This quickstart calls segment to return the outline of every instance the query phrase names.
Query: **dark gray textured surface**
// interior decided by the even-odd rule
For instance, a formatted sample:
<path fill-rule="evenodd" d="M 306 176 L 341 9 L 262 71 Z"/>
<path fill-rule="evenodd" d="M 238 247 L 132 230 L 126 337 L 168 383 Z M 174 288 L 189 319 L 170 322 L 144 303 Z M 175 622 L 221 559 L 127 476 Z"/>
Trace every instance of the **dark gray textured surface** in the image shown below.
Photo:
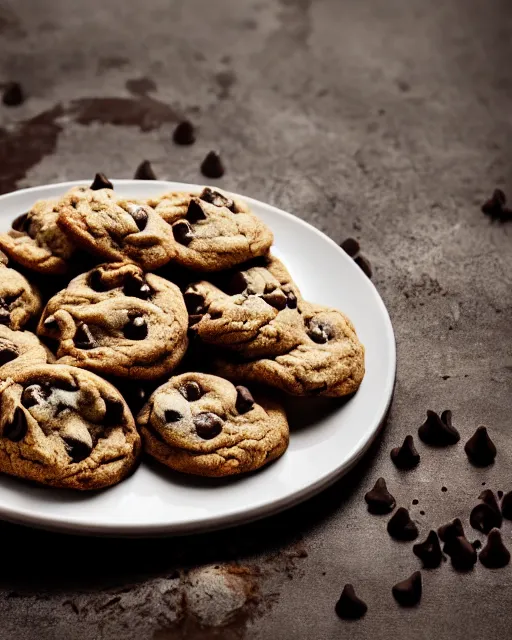
<path fill-rule="evenodd" d="M 210 148 L 220 148 L 228 169 L 221 186 L 276 204 L 311 222 L 339 241 L 349 235 L 357 237 L 375 269 L 375 282 L 391 313 L 398 341 L 398 376 L 394 401 L 385 432 L 361 465 L 347 478 L 312 501 L 279 516 L 241 529 L 194 538 L 152 541 L 105 541 L 68 538 L 5 525 L 1 527 L 0 637 L 15 640 L 226 638 L 322 639 L 327 638 L 508 638 L 512 622 L 512 568 L 492 572 L 479 565 L 469 574 L 456 574 L 448 564 L 424 574 L 424 597 L 417 610 L 400 610 L 391 597 L 391 585 L 419 567 L 409 545 L 392 541 L 385 531 L 386 518 L 367 515 L 362 497 L 378 476 L 385 476 L 400 505 L 410 506 L 424 538 L 430 528 L 458 515 L 466 520 L 482 487 L 512 490 L 511 390 L 512 368 L 512 225 L 491 224 L 478 207 L 497 184 L 512 193 L 510 154 L 512 146 L 512 9 L 508 0 L 359 0 L 174 0 L 72 2 L 68 0 L 0 2 L 0 80 L 21 80 L 30 98 L 21 108 L 0 109 L 1 190 L 89 176 L 98 168 L 115 177 L 130 177 L 141 159 L 150 158 L 158 177 L 196 182 L 201 159 Z M 419 446 L 423 461 L 415 471 L 400 474 L 390 463 L 389 450 L 420 425 L 426 409 L 452 409 L 464 442 L 480 423 L 488 426 L 500 452 L 494 467 L 481 470 L 469 466 L 461 445 L 440 452 Z M 365 619 L 354 624 L 337 620 L 333 608 L 343 585 L 350 580 L 370 607 Z M 176 148 L 171 139 L 174 121 L 188 115 L 201 128 L 195 146 Z M 512 523 L 504 523 L 504 539 L 512 548 Z"/>

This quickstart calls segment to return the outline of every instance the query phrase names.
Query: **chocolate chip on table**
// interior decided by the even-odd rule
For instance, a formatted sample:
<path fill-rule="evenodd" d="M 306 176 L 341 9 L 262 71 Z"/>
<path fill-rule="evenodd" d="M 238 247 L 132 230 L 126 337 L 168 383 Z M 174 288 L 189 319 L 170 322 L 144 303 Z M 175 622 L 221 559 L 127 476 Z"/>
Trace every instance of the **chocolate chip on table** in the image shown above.
<path fill-rule="evenodd" d="M 503 221 L 512 219 L 512 210 L 507 207 L 506 206 L 507 199 L 505 193 L 500 189 L 495 189 L 490 199 L 485 202 L 481 208 L 482 212 L 492 218 L 491 219 Z"/>
<path fill-rule="evenodd" d="M 92 448 L 90 444 L 76 438 L 69 436 L 65 436 L 61 439 L 63 439 L 68 454 L 71 458 L 73 463 L 77 463 L 83 460 L 89 456 L 92 450 Z"/>
<path fill-rule="evenodd" d="M 252 395 L 248 389 L 244 386 L 238 385 L 240 386 L 236 386 L 237 396 L 236 402 L 235 406 L 238 413 L 242 414 L 246 413 L 252 409 L 255 403 L 254 399 Z"/>
<path fill-rule="evenodd" d="M 447 552 L 447 548 L 452 541 L 457 537 L 465 537 L 463 526 L 461 521 L 458 517 L 452 521 L 446 524 L 439 527 L 437 531 L 439 537 L 445 544 L 443 551 Z"/>
<path fill-rule="evenodd" d="M 128 212 L 134 220 L 139 231 L 142 231 L 146 228 L 148 220 L 148 214 L 146 210 L 143 206 L 139 205 L 129 205 Z"/>
<path fill-rule="evenodd" d="M 169 423 L 177 422 L 183 418 L 183 416 L 179 411 L 171 409 L 167 409 L 164 413 L 164 417 L 166 422 Z"/>
<path fill-rule="evenodd" d="M 131 273 L 128 273 L 124 279 L 123 290 L 124 295 L 141 299 L 146 300 L 150 298 L 152 294 L 152 290 L 146 281 L 141 277 Z"/>
<path fill-rule="evenodd" d="M 192 145 L 195 141 L 195 131 L 193 126 L 190 121 L 185 120 L 179 123 L 176 127 L 173 133 L 173 140 L 176 144 L 181 145 Z"/>
<path fill-rule="evenodd" d="M 205 158 L 201 164 L 201 173 L 206 177 L 215 179 L 220 178 L 224 175 L 225 171 L 222 161 L 218 153 L 214 151 L 210 151 Z"/>
<path fill-rule="evenodd" d="M 489 534 L 485 545 L 480 553 L 479 557 L 480 561 L 485 567 L 494 569 L 501 568 L 509 564 L 511 556 L 510 552 L 503 543 L 501 532 L 497 529 L 492 529 Z"/>
<path fill-rule="evenodd" d="M 121 424 L 123 419 L 124 413 L 124 404 L 121 400 L 115 399 L 105 399 L 105 405 L 106 409 L 105 413 L 104 422 L 108 426 Z"/>
<path fill-rule="evenodd" d="M 148 328 L 146 320 L 143 316 L 135 316 L 129 320 L 129 322 L 125 325 L 123 329 L 123 333 L 126 338 L 130 340 L 142 340 L 146 338 L 148 334 Z"/>
<path fill-rule="evenodd" d="M 372 277 L 372 268 L 370 263 L 368 259 L 361 255 L 360 255 L 355 258 L 354 257 L 354 262 L 358 265 L 368 278 L 371 279 Z"/>
<path fill-rule="evenodd" d="M 5 345 L 0 348 L 0 366 L 1 366 L 17 358 L 20 355 L 14 345 L 10 346 Z"/>
<path fill-rule="evenodd" d="M 393 448 L 390 453 L 390 457 L 397 468 L 404 470 L 412 469 L 419 464 L 420 456 L 415 447 L 413 437 L 412 435 L 407 435 L 401 447 Z"/>
<path fill-rule="evenodd" d="M 406 508 L 400 507 L 390 519 L 387 526 L 387 531 L 392 538 L 402 541 L 411 541 L 417 538 L 419 534 L 416 524 L 412 521 Z"/>
<path fill-rule="evenodd" d="M 460 439 L 460 435 L 456 428 L 452 426 L 452 418 L 451 411 L 447 410 L 442 412 L 441 417 L 435 412 L 431 410 L 427 410 L 427 420 L 418 428 L 418 434 L 421 440 L 426 444 L 433 446 L 446 446 L 456 444 Z"/>
<path fill-rule="evenodd" d="M 443 557 L 439 540 L 437 533 L 432 529 L 424 542 L 413 545 L 413 553 L 422 561 L 424 568 L 435 568 L 439 567 L 442 561 Z"/>
<path fill-rule="evenodd" d="M 501 506 L 502 514 L 504 518 L 508 520 L 512 520 L 512 491 L 510 491 L 504 495 L 502 499 Z"/>
<path fill-rule="evenodd" d="M 466 571 L 471 569 L 475 564 L 477 560 L 477 554 L 475 549 L 471 543 L 463 536 L 456 536 L 448 542 L 445 545 L 443 550 L 450 556 L 452 565 L 457 571 Z"/>
<path fill-rule="evenodd" d="M 25 100 L 24 92 L 21 85 L 17 82 L 10 82 L 5 84 L 3 90 L 2 101 L 4 105 L 12 107 L 21 105 Z"/>
<path fill-rule="evenodd" d="M 203 201 L 210 203 L 218 207 L 224 207 L 230 210 L 235 213 L 237 209 L 233 200 L 225 196 L 219 192 L 212 189 L 208 187 L 205 187 L 199 197 Z"/>
<path fill-rule="evenodd" d="M 24 407 L 28 409 L 29 408 L 36 405 L 43 404 L 47 399 L 49 394 L 47 389 L 38 384 L 33 384 L 28 386 L 23 390 L 21 398 L 21 402 Z"/>
<path fill-rule="evenodd" d="M 79 325 L 75 333 L 74 340 L 75 347 L 79 349 L 91 349 L 97 347 L 96 342 L 87 324 L 83 323 Z"/>
<path fill-rule="evenodd" d="M 12 420 L 4 425 L 2 436 L 14 442 L 18 442 L 23 439 L 27 431 L 27 423 L 25 414 L 21 407 L 17 407 L 14 413 Z"/>
<path fill-rule="evenodd" d="M 308 334 L 311 339 L 315 342 L 320 344 L 324 344 L 329 340 L 334 337 L 334 332 L 332 327 L 329 323 L 313 318 L 309 324 L 309 330 Z"/>
<path fill-rule="evenodd" d="M 46 329 L 52 331 L 58 331 L 59 329 L 59 325 L 56 319 L 53 315 L 50 315 L 44 320 L 43 324 Z"/>
<path fill-rule="evenodd" d="M 470 462 L 476 466 L 487 466 L 493 463 L 497 453 L 496 447 L 490 438 L 487 431 L 486 427 L 481 426 L 477 428 L 475 433 L 465 444 L 464 449 Z"/>
<path fill-rule="evenodd" d="M 21 232 L 27 232 L 31 221 L 31 217 L 29 213 L 24 213 L 16 218 L 11 224 L 12 229 Z"/>
<path fill-rule="evenodd" d="M 350 257 L 354 258 L 360 251 L 360 247 L 359 242 L 355 239 L 350 237 L 341 242 L 340 246 Z"/>
<path fill-rule="evenodd" d="M 186 381 L 180 388 L 180 393 L 189 401 L 195 401 L 199 399 L 202 395 L 202 391 L 200 386 L 197 382 L 193 381 Z"/>
<path fill-rule="evenodd" d="M 389 513 L 396 507 L 396 501 L 387 488 L 387 486 L 384 478 L 381 477 L 377 479 L 373 488 L 365 494 L 365 500 L 368 506 L 368 511 L 375 515 L 380 515 Z"/>
<path fill-rule="evenodd" d="M 280 311 L 286 308 L 288 300 L 287 296 L 280 290 L 277 289 L 269 293 L 263 294 L 262 298 L 265 302 L 276 309 Z"/>
<path fill-rule="evenodd" d="M 136 170 L 134 175 L 134 179 L 145 180 L 156 180 L 157 178 L 154 172 L 150 162 L 147 160 L 143 160 L 139 165 Z"/>
<path fill-rule="evenodd" d="M 187 246 L 192 240 L 194 236 L 192 229 L 189 223 L 185 220 L 182 220 L 175 223 L 172 227 L 174 238 L 177 242 L 183 245 Z"/>
<path fill-rule="evenodd" d="M 392 587 L 392 594 L 395 599 L 401 606 L 410 607 L 417 605 L 421 599 L 422 593 L 422 579 L 420 571 L 416 571 L 408 578 L 396 584 Z"/>
<path fill-rule="evenodd" d="M 90 187 L 91 190 L 98 190 L 106 188 L 107 189 L 114 189 L 113 185 L 103 173 L 96 173 L 95 177 Z"/>
<path fill-rule="evenodd" d="M 344 587 L 340 597 L 335 606 L 335 611 L 338 617 L 342 619 L 349 619 L 354 620 L 359 619 L 365 615 L 368 609 L 367 604 L 356 595 L 352 584 L 346 584 Z"/>
<path fill-rule="evenodd" d="M 198 221 L 206 219 L 206 215 L 201 206 L 199 201 L 192 199 L 189 204 L 187 211 L 186 218 L 189 222 L 194 223 L 198 222 Z"/>
<path fill-rule="evenodd" d="M 197 434 L 203 439 L 209 440 L 214 438 L 222 432 L 223 420 L 216 414 L 209 412 L 204 412 L 196 415 L 193 419 Z"/>
<path fill-rule="evenodd" d="M 502 524 L 502 515 L 498 503 L 494 494 L 491 490 L 485 490 L 478 496 L 482 503 L 475 506 L 472 510 L 470 516 L 470 525 L 475 529 L 483 533 L 488 534 L 494 528 L 500 528 Z"/>

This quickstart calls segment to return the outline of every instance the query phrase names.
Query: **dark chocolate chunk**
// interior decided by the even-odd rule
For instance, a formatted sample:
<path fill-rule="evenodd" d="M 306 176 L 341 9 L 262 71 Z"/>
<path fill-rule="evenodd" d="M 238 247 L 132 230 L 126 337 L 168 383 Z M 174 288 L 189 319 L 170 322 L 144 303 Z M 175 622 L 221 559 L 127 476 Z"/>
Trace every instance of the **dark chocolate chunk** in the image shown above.
<path fill-rule="evenodd" d="M 58 323 L 56 319 L 53 315 L 50 315 L 44 320 L 43 324 L 46 329 L 52 331 L 58 331 L 59 327 Z"/>
<path fill-rule="evenodd" d="M 73 463 L 77 463 L 83 460 L 89 456 L 92 450 L 92 446 L 88 443 L 73 437 L 69 436 L 65 436 L 62 438 L 65 444 L 67 453 L 71 458 Z"/>
<path fill-rule="evenodd" d="M 354 620 L 359 619 L 365 615 L 368 608 L 365 602 L 360 599 L 355 593 L 354 588 L 352 584 L 346 584 L 344 587 L 340 597 L 335 606 L 335 613 L 342 619 L 349 619 Z"/>
<path fill-rule="evenodd" d="M 359 255 L 354 260 L 354 261 L 361 269 L 370 280 L 372 276 L 372 269 L 371 265 L 369 261 L 365 256 Z"/>
<path fill-rule="evenodd" d="M 106 413 L 105 411 L 104 423 L 109 426 L 113 425 L 117 425 L 121 424 L 123 420 L 124 410 L 124 404 L 121 400 L 115 399 L 105 399 Z"/>
<path fill-rule="evenodd" d="M 359 242 L 355 239 L 350 237 L 341 242 L 340 246 L 350 257 L 354 258 L 360 251 L 360 247 Z"/>
<path fill-rule="evenodd" d="M 135 316 L 129 320 L 129 322 L 125 325 L 123 329 L 123 333 L 126 338 L 130 340 L 142 340 L 146 338 L 148 334 L 148 328 L 146 320 L 143 316 Z"/>
<path fill-rule="evenodd" d="M 495 189 L 490 199 L 483 204 L 481 208 L 482 212 L 490 217 L 491 219 L 503 221 L 512 219 L 512 210 L 507 207 L 506 206 L 507 199 L 505 193 L 500 189 Z"/>
<path fill-rule="evenodd" d="M 479 497 L 483 504 L 476 505 L 472 510 L 470 516 L 470 523 L 473 528 L 487 534 L 494 528 L 500 528 L 502 524 L 502 515 L 498 503 L 494 494 L 491 490 L 484 490 Z"/>
<path fill-rule="evenodd" d="M 139 231 L 142 231 L 146 228 L 148 220 L 148 215 L 147 211 L 143 206 L 139 205 L 131 205 L 128 209 L 129 214 L 131 215 L 134 220 Z"/>
<path fill-rule="evenodd" d="M 390 519 L 387 526 L 387 531 L 392 538 L 402 541 L 411 541 L 417 538 L 419 534 L 416 524 L 412 521 L 406 508 L 400 507 Z"/>
<path fill-rule="evenodd" d="M 445 543 L 443 550 L 448 553 L 447 549 L 452 541 L 457 537 L 463 537 L 465 536 L 461 520 L 457 518 L 450 522 L 440 527 L 439 527 L 437 531 L 440 539 Z"/>
<path fill-rule="evenodd" d="M 103 173 L 96 173 L 95 177 L 90 187 L 91 190 L 98 190 L 106 188 L 109 189 L 114 189 L 113 185 Z"/>
<path fill-rule="evenodd" d="M 3 325 L 9 325 L 10 321 L 10 313 L 6 308 L 2 307 L 0 307 L 0 324 Z"/>
<path fill-rule="evenodd" d="M 210 151 L 205 158 L 201 164 L 201 170 L 202 174 L 206 177 L 215 179 L 220 178 L 224 175 L 225 171 L 222 161 L 218 153 L 214 151 Z"/>
<path fill-rule="evenodd" d="M 25 100 L 24 92 L 21 85 L 17 82 L 10 82 L 4 85 L 2 100 L 3 104 L 10 107 L 17 106 L 21 105 Z"/>
<path fill-rule="evenodd" d="M 193 419 L 197 434 L 203 439 L 209 440 L 214 438 L 222 432 L 223 420 L 216 414 L 209 412 L 204 412 L 196 415 Z"/>
<path fill-rule="evenodd" d="M 218 207 L 225 207 L 232 211 L 232 212 L 236 212 L 236 207 L 233 200 L 225 196 L 219 192 L 212 189 L 208 187 L 205 187 L 199 197 L 203 201 L 210 203 Z"/>
<path fill-rule="evenodd" d="M 204 310 L 204 303 L 205 301 L 203 296 L 197 292 L 191 290 L 184 292 L 184 299 L 187 310 L 190 314 L 201 314 Z"/>
<path fill-rule="evenodd" d="M 16 218 L 11 225 L 12 229 L 22 232 L 27 232 L 30 225 L 31 217 L 29 213 L 24 213 Z"/>
<path fill-rule="evenodd" d="M 329 323 L 313 318 L 309 324 L 309 329 L 308 334 L 311 339 L 315 342 L 321 344 L 325 343 L 329 340 L 334 337 L 334 331 L 332 327 Z"/>
<path fill-rule="evenodd" d="M 47 399 L 49 394 L 47 389 L 38 384 L 33 384 L 26 387 L 23 391 L 21 398 L 21 402 L 23 406 L 27 409 L 31 407 L 39 404 L 43 404 Z"/>
<path fill-rule="evenodd" d="M 476 466 L 487 466 L 493 463 L 497 453 L 496 448 L 488 434 L 485 426 L 479 426 L 475 433 L 466 443 L 464 449 L 471 463 Z"/>
<path fill-rule="evenodd" d="M 377 480 L 373 488 L 365 494 L 365 500 L 368 506 L 368 511 L 373 514 L 377 515 L 390 513 L 395 508 L 396 504 L 395 498 L 389 492 L 384 478 L 380 477 Z"/>
<path fill-rule="evenodd" d="M 243 272 L 236 272 L 231 278 L 228 283 L 226 287 L 226 292 L 230 295 L 236 295 L 242 293 L 247 289 L 248 283 L 246 278 Z"/>
<path fill-rule="evenodd" d="M 136 170 L 134 175 L 134 179 L 145 180 L 156 180 L 157 178 L 154 172 L 150 162 L 147 160 L 143 160 L 139 165 Z"/>
<path fill-rule="evenodd" d="M 201 220 L 206 219 L 206 215 L 201 206 L 200 201 L 192 199 L 189 204 L 187 211 L 186 218 L 190 223 L 195 223 Z"/>
<path fill-rule="evenodd" d="M 146 300 L 150 298 L 152 294 L 152 291 L 150 287 L 144 279 L 132 273 L 128 273 L 124 280 L 123 291 L 124 295 L 141 299 Z"/>
<path fill-rule="evenodd" d="M 443 557 L 439 540 L 437 533 L 432 529 L 424 542 L 413 545 L 413 553 L 422 561 L 424 568 L 437 568 L 441 564 Z"/>
<path fill-rule="evenodd" d="M 179 411 L 171 409 L 167 409 L 166 411 L 165 409 L 164 415 L 166 422 L 171 423 L 176 422 L 182 419 L 183 416 Z"/>
<path fill-rule="evenodd" d="M 52 381 L 51 386 L 57 389 L 68 391 L 76 391 L 80 388 L 74 382 L 64 379 L 57 379 Z M 49 383 L 46 383 L 46 386 L 50 387 Z M 47 392 L 50 394 L 52 391 Z"/>
<path fill-rule="evenodd" d="M 172 226 L 174 238 L 177 242 L 186 246 L 191 242 L 194 236 L 192 229 L 188 221 L 184 220 L 180 220 Z"/>
<path fill-rule="evenodd" d="M 407 435 L 401 447 L 393 448 L 390 453 L 390 457 L 397 468 L 405 470 L 414 468 L 420 462 L 420 456 L 415 447 L 413 437 L 412 435 Z"/>
<path fill-rule="evenodd" d="M 450 556 L 452 565 L 457 571 L 466 571 L 471 569 L 477 561 L 477 554 L 475 549 L 471 543 L 463 536 L 455 537 L 445 544 L 444 551 Z"/>
<path fill-rule="evenodd" d="M 508 520 L 512 520 L 512 491 L 510 491 L 504 495 L 502 499 L 501 506 L 502 514 L 504 518 Z"/>
<path fill-rule="evenodd" d="M 294 292 L 292 291 L 288 291 L 287 293 L 286 291 L 287 303 L 287 307 L 291 309 L 296 309 L 297 307 L 297 302 L 298 304 L 297 298 Z"/>
<path fill-rule="evenodd" d="M 4 345 L 0 349 L 0 366 L 1 366 L 17 358 L 20 355 L 14 345 L 10 346 Z"/>
<path fill-rule="evenodd" d="M 192 145 L 195 141 L 195 133 L 194 128 L 190 121 L 185 120 L 178 124 L 175 129 L 173 133 L 173 140 L 176 144 L 181 145 Z"/>
<path fill-rule="evenodd" d="M 276 289 L 270 293 L 267 293 L 262 296 L 263 300 L 268 304 L 278 310 L 282 310 L 286 308 L 288 299 L 286 295 L 280 290 Z"/>
<path fill-rule="evenodd" d="M 97 292 L 102 292 L 108 290 L 108 288 L 103 281 L 101 273 L 99 270 L 95 269 L 89 274 L 88 279 L 88 284 L 90 288 Z"/>
<path fill-rule="evenodd" d="M 202 395 L 202 391 L 200 386 L 197 382 L 193 381 L 188 381 L 180 387 L 180 393 L 189 401 L 195 401 L 199 399 Z"/>
<path fill-rule="evenodd" d="M 245 387 L 240 385 L 236 387 L 237 394 L 236 405 L 237 412 L 243 415 L 252 409 L 255 403 L 254 399 L 252 395 L 249 390 Z"/>
<path fill-rule="evenodd" d="M 425 443 L 432 446 L 445 446 L 457 443 L 460 439 L 460 435 L 457 430 L 453 427 L 451 419 L 451 411 L 448 410 L 443 412 L 441 417 L 433 411 L 427 409 L 427 420 L 419 427 L 418 432 L 420 439 Z"/>
<path fill-rule="evenodd" d="M 418 604 L 421 599 L 422 593 L 422 579 L 420 571 L 416 571 L 408 578 L 396 584 L 392 587 L 392 594 L 396 601 L 402 606 L 410 607 Z"/>
<path fill-rule="evenodd" d="M 501 568 L 509 564 L 511 555 L 509 551 L 504 544 L 499 529 L 492 529 L 489 534 L 485 545 L 480 553 L 480 561 L 485 567 L 494 569 Z"/>
<path fill-rule="evenodd" d="M 5 424 L 4 426 L 2 436 L 12 441 L 17 442 L 23 439 L 27 431 L 27 423 L 25 414 L 21 407 L 17 407 L 12 418 L 11 422 Z"/>
<path fill-rule="evenodd" d="M 91 349 L 97 346 L 93 336 L 87 324 L 83 323 L 77 329 L 75 333 L 74 340 L 75 346 L 79 349 Z"/>

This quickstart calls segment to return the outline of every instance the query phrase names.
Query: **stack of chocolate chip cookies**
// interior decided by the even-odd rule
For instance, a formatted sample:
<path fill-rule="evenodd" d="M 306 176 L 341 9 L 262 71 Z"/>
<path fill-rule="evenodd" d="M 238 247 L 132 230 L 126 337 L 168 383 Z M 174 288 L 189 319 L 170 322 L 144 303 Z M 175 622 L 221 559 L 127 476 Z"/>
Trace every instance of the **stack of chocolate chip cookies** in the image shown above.
<path fill-rule="evenodd" d="M 143 450 L 164 465 L 183 473 L 220 477 L 256 470 L 285 453 L 290 429 L 278 394 L 341 397 L 356 392 L 364 376 L 364 350 L 349 319 L 342 312 L 305 301 L 284 265 L 270 252 L 273 241 L 272 231 L 241 200 L 207 187 L 199 193 L 173 192 L 149 199 L 128 199 L 117 194 L 105 176 L 98 174 L 90 187 L 75 187 L 59 199 L 36 202 L 31 210 L 15 220 L 9 232 L 0 234 L 0 249 L 6 254 L 0 265 L 0 471 L 51 486 L 79 489 L 99 489 L 119 482 L 133 471 Z"/>

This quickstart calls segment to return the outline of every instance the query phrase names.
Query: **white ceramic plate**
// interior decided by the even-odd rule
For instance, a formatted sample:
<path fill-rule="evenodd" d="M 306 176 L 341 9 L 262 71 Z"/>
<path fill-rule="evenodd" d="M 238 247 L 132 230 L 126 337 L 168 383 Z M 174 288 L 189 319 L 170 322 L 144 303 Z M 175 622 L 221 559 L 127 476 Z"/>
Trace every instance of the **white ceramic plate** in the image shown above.
<path fill-rule="evenodd" d="M 275 237 L 275 254 L 284 261 L 306 299 L 339 308 L 349 315 L 366 350 L 366 374 L 358 393 L 345 403 L 319 399 L 289 398 L 288 405 L 292 431 L 289 449 L 282 458 L 256 473 L 230 480 L 204 480 L 170 472 L 164 468 L 142 464 L 134 475 L 115 487 L 93 494 L 68 492 L 33 486 L 7 476 L 0 476 L 0 518 L 26 524 L 81 533 L 120 535 L 147 535 L 189 533 L 230 526 L 272 514 L 313 496 L 344 474 L 360 459 L 377 433 L 391 400 L 395 376 L 396 356 L 393 329 L 386 309 L 374 286 L 353 261 L 329 238 L 302 220 L 271 206 L 255 200 L 247 199 L 255 212 L 273 230 Z M 37 199 L 56 197 L 78 183 L 70 182 L 22 190 L 0 197 L 0 231 L 6 231 L 15 217 L 27 211 Z M 147 197 L 168 190 L 201 190 L 200 186 L 160 181 L 114 180 L 116 191 L 127 196 Z"/>

